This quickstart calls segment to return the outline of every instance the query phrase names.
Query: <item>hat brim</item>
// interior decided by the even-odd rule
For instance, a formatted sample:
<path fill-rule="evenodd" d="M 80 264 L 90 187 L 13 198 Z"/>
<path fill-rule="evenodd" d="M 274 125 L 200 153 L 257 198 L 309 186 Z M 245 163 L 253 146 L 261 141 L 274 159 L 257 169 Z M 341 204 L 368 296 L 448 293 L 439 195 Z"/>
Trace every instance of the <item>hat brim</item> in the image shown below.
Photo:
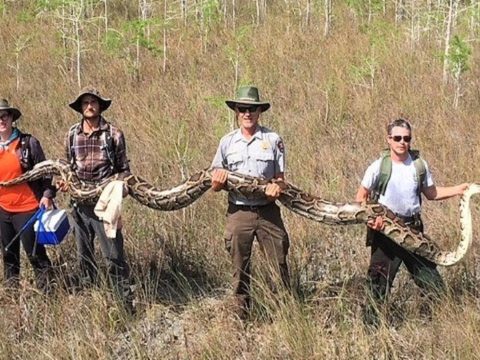
<path fill-rule="evenodd" d="M 0 110 L 4 111 L 8 111 L 12 116 L 12 120 L 15 121 L 20 118 L 22 114 L 21 113 L 19 109 L 11 107 L 0 107 Z"/>
<path fill-rule="evenodd" d="M 237 100 L 227 100 L 225 102 L 230 109 L 235 110 L 236 105 L 256 105 L 260 107 L 261 111 L 262 112 L 267 111 L 270 107 L 270 103 L 266 102 L 259 102 L 244 100 L 239 101 Z"/>
<path fill-rule="evenodd" d="M 18 120 L 21 116 L 22 115 L 20 111 L 18 109 L 14 108 L 13 108 L 9 111 L 12 113 L 12 117 L 13 121 L 14 121 Z"/>
<path fill-rule="evenodd" d="M 78 96 L 73 102 L 69 103 L 69 106 L 74 110 L 80 113 L 81 114 L 83 114 L 81 106 L 81 100 L 83 96 L 88 95 L 94 96 L 94 97 L 98 99 L 100 107 L 100 112 L 102 112 L 106 110 L 110 107 L 112 100 L 110 99 L 102 98 L 92 93 L 83 93 Z"/>

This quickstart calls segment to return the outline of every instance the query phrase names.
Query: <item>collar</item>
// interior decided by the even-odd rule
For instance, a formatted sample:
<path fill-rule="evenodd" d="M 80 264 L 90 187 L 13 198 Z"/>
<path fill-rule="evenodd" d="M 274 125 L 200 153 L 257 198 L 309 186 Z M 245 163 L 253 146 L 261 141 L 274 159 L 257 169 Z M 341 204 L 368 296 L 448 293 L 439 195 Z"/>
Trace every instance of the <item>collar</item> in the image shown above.
<path fill-rule="evenodd" d="M 402 164 L 404 165 L 408 165 L 412 163 L 413 161 L 413 159 L 409 152 L 407 156 L 404 160 L 393 160 L 392 158 L 392 163 Z"/>
<path fill-rule="evenodd" d="M 6 148 L 14 141 L 20 136 L 20 132 L 15 128 L 9 138 L 5 141 L 0 141 L 0 148 L 4 149 Z"/>
<path fill-rule="evenodd" d="M 256 130 L 252 137 L 253 138 L 248 141 L 247 141 L 241 132 L 241 128 L 237 129 L 233 137 L 233 142 L 243 141 L 247 142 L 251 142 L 254 139 L 263 140 L 264 137 L 263 128 L 262 126 L 258 125 Z"/>
<path fill-rule="evenodd" d="M 108 129 L 108 124 L 106 120 L 100 115 L 99 125 L 99 129 L 94 131 L 94 132 L 99 131 L 107 131 Z M 83 128 L 84 120 L 83 117 L 78 127 L 77 128 L 77 133 L 83 133 Z"/>

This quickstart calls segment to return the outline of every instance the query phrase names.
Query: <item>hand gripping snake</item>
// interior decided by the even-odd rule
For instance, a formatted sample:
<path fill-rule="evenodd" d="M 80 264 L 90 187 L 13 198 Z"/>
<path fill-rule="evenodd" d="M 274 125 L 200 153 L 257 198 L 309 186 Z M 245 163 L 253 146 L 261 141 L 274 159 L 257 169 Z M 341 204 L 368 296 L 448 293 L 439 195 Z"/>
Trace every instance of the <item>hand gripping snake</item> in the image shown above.
<path fill-rule="evenodd" d="M 355 202 L 349 203 L 334 203 L 309 194 L 289 183 L 282 183 L 282 193 L 278 200 L 288 209 L 302 216 L 317 222 L 333 225 L 361 224 L 380 215 L 384 220 L 384 228 L 380 231 L 396 243 L 414 254 L 421 256 L 439 265 L 446 266 L 454 265 L 464 257 L 472 241 L 472 223 L 470 207 L 470 198 L 480 192 L 480 184 L 471 184 L 461 197 L 460 206 L 461 239 L 454 251 L 443 251 L 426 235 L 408 227 L 403 221 L 383 205 L 375 203 L 360 204 Z M 161 190 L 139 177 L 132 175 L 125 177 L 123 181 L 128 189 L 129 195 L 142 204 L 156 210 L 167 211 L 177 210 L 190 205 L 203 195 L 211 186 L 211 169 L 199 171 L 179 185 L 167 190 Z M 7 182 L 0 182 L 0 186 L 10 186 L 21 183 L 33 181 L 46 176 L 59 176 L 68 186 L 68 191 L 73 199 L 79 203 L 94 204 L 97 200 L 108 183 L 113 180 L 117 180 L 118 176 L 113 176 L 100 183 L 92 184 L 79 180 L 66 161 L 62 160 L 47 160 L 38 164 L 31 170 L 14 179 Z M 265 197 L 264 190 L 269 181 L 237 173 L 229 172 L 227 182 L 224 189 L 252 198 Z"/>

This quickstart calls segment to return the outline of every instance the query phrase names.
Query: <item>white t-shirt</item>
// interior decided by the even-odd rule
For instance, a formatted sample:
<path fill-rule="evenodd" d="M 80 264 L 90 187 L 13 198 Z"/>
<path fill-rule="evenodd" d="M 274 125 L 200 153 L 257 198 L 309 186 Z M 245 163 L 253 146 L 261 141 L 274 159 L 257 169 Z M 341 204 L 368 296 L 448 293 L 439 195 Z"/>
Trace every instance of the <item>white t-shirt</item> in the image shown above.
<path fill-rule="evenodd" d="M 391 210 L 398 215 L 408 217 L 412 216 L 420 212 L 421 206 L 417 191 L 418 185 L 417 174 L 414 163 L 410 155 L 404 162 L 398 162 L 392 161 L 392 173 L 384 195 L 380 195 L 378 202 Z M 361 184 L 365 188 L 370 191 L 374 189 L 379 180 L 380 173 L 381 157 L 371 164 L 367 169 Z M 423 188 L 429 187 L 434 185 L 432 175 L 426 162 L 423 160 L 425 165 L 426 175 L 423 184 Z"/>

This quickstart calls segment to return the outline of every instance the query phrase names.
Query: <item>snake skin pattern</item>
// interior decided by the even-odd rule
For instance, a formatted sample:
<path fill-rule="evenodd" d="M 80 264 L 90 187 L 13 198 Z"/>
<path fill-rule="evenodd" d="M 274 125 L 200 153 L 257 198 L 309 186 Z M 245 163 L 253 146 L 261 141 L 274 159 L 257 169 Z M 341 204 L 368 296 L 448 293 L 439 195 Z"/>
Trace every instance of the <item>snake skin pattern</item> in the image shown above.
<path fill-rule="evenodd" d="M 381 232 L 390 238 L 396 243 L 414 254 L 421 256 L 439 265 L 450 266 L 455 264 L 462 259 L 468 250 L 472 240 L 472 223 L 470 207 L 470 198 L 480 192 L 480 184 L 472 184 L 463 194 L 460 203 L 461 240 L 454 251 L 441 251 L 429 237 L 405 225 L 403 221 L 383 205 L 378 204 L 342 203 L 334 203 L 309 194 L 291 184 L 281 182 L 282 192 L 279 200 L 286 208 L 302 216 L 317 222 L 333 225 L 362 224 L 379 216 L 383 217 L 384 227 Z M 131 175 L 123 179 L 130 195 L 140 203 L 153 209 L 164 211 L 178 210 L 190 205 L 203 195 L 211 186 L 211 170 L 203 170 L 194 174 L 180 185 L 166 190 L 161 190 L 139 177 Z M 31 170 L 14 179 L 7 182 L 0 182 L 0 186 L 10 186 L 24 182 L 33 181 L 45 176 L 57 176 L 67 183 L 69 193 L 75 201 L 85 204 L 95 204 L 108 182 L 119 179 L 114 176 L 98 184 L 90 184 L 79 180 L 66 161 L 62 160 L 47 160 L 38 164 Z M 236 173 L 229 172 L 225 190 L 241 194 L 250 198 L 264 197 L 264 191 L 268 181 Z"/>

